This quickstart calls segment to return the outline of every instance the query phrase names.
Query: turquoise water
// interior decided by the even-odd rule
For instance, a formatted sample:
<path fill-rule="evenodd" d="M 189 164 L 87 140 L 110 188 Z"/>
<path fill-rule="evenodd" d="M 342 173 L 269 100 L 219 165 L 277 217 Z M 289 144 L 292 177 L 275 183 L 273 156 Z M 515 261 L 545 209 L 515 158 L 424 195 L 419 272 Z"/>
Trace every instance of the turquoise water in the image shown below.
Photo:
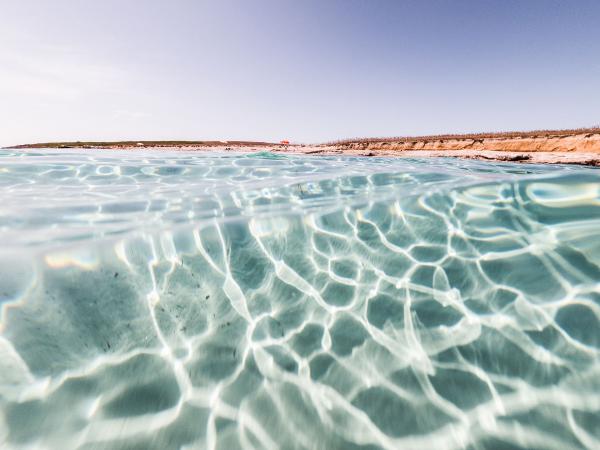
<path fill-rule="evenodd" d="M 127 152 L 83 150 L 19 152 L 0 151 L 0 443 L 2 449 L 179 449 L 214 448 L 433 449 L 600 448 L 600 171 L 587 168 L 484 163 L 446 159 L 408 160 L 166 152 Z"/>

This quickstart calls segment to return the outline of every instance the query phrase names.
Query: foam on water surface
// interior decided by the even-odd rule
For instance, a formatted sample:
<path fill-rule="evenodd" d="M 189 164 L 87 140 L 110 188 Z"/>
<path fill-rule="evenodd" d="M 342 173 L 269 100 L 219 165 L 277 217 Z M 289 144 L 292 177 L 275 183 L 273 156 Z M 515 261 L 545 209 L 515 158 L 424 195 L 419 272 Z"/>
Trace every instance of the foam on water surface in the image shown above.
<path fill-rule="evenodd" d="M 444 159 L 322 158 L 174 152 L 48 151 L 23 152 L 0 151 L 0 447 L 9 449 L 342 448 L 488 449 L 505 448 L 600 448 L 600 173 L 595 169 L 487 163 Z"/>

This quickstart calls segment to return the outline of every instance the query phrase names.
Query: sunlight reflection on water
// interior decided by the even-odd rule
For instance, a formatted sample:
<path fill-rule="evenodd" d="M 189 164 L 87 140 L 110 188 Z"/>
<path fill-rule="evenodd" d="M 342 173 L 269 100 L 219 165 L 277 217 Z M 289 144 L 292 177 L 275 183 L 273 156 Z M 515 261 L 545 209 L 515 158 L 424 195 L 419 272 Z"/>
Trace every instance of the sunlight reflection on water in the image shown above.
<path fill-rule="evenodd" d="M 0 150 L 0 265 L 0 442 L 3 448 L 159 449 L 174 448 L 561 448 L 600 448 L 600 171 L 585 168 L 483 163 L 447 159 L 407 160 L 377 158 L 299 157 L 178 152 L 48 151 L 23 152 Z"/>

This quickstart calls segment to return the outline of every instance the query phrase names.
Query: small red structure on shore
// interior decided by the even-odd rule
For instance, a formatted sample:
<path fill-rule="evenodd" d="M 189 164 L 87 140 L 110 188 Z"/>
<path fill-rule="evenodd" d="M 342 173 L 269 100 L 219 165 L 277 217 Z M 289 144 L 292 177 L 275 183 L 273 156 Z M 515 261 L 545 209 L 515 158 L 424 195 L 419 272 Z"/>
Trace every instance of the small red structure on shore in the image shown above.
<path fill-rule="evenodd" d="M 281 140 L 280 143 L 282 145 L 288 145 L 291 143 L 287 140 Z"/>

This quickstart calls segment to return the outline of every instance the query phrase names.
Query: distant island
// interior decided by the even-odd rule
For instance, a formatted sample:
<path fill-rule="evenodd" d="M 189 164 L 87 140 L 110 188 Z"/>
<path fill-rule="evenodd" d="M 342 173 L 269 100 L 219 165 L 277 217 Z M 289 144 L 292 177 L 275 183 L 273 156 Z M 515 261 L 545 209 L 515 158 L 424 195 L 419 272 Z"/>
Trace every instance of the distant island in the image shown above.
<path fill-rule="evenodd" d="M 520 162 L 577 164 L 600 166 L 600 127 L 561 130 L 544 130 L 420 136 L 346 139 L 318 144 L 298 144 L 285 141 L 277 142 L 231 141 L 180 141 L 176 140 L 156 141 L 118 141 L 110 142 L 88 141 L 52 142 L 18 145 L 9 148 L 22 149 L 48 148 L 57 149 L 77 148 L 130 150 L 147 148 L 152 149 L 167 148 L 185 150 L 224 151 L 264 151 L 305 154 L 310 155 L 337 155 L 391 157 L 457 157 L 473 159 Z"/>

